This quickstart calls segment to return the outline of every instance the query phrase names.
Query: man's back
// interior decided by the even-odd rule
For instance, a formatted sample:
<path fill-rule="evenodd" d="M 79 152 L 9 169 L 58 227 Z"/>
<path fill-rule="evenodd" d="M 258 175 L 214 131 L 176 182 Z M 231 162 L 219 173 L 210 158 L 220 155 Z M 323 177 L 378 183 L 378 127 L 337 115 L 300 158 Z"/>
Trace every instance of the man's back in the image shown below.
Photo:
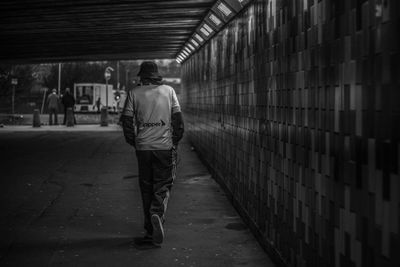
<path fill-rule="evenodd" d="M 66 107 L 73 107 L 75 103 L 75 99 L 74 98 L 71 94 L 67 93 L 63 96 L 62 101 L 63 105 Z"/>
<path fill-rule="evenodd" d="M 180 108 L 174 91 L 172 87 L 165 85 L 146 85 L 136 87 L 131 91 L 129 93 L 132 100 L 133 106 L 132 108 L 135 115 L 137 130 L 136 142 L 137 150 L 169 150 L 172 146 L 171 114 L 175 112 L 180 112 Z"/>
<path fill-rule="evenodd" d="M 59 99 L 57 95 L 53 93 L 48 96 L 48 107 L 51 108 L 58 108 L 58 99 Z"/>

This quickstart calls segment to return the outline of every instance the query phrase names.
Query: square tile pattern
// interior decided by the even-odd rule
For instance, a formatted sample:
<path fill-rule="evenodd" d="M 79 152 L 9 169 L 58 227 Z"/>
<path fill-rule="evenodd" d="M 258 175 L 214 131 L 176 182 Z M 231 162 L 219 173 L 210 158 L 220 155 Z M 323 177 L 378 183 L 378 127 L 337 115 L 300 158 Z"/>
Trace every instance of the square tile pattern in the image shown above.
<path fill-rule="evenodd" d="M 257 0 L 182 65 L 182 88 L 181 98 L 188 134 L 198 150 L 220 178 L 265 239 L 289 266 L 400 266 L 400 207 L 399 203 L 400 187 L 399 175 L 400 155 L 400 0 Z"/>

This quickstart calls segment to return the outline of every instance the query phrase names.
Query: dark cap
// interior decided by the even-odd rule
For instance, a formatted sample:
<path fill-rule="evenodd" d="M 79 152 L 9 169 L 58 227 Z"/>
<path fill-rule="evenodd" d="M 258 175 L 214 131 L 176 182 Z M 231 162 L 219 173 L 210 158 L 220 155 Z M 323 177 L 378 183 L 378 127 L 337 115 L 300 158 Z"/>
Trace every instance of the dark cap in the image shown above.
<path fill-rule="evenodd" d="M 150 61 L 143 61 L 140 66 L 140 70 L 137 76 L 139 76 L 143 78 L 161 78 L 160 74 L 159 74 L 157 65 L 154 62 Z"/>

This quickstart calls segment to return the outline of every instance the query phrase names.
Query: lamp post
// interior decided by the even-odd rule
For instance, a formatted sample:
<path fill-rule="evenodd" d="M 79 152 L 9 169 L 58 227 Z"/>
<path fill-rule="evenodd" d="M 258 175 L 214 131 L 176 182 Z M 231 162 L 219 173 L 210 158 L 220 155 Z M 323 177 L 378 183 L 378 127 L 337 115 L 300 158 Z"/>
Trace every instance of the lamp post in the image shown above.
<path fill-rule="evenodd" d="M 104 75 L 106 82 L 106 105 L 105 109 L 103 108 L 101 112 L 101 126 L 108 126 L 108 89 L 108 82 L 111 77 L 111 71 L 113 71 L 113 68 L 109 67 L 108 66 L 105 70 Z"/>
<path fill-rule="evenodd" d="M 61 63 L 59 63 L 58 66 L 58 94 L 60 97 L 61 93 Z"/>
<path fill-rule="evenodd" d="M 15 113 L 15 87 L 18 83 L 18 79 L 16 78 L 12 78 L 11 82 L 12 86 L 12 115 L 16 114 Z"/>
<path fill-rule="evenodd" d="M 105 70 L 104 76 L 106 81 L 106 105 L 108 111 L 108 82 L 111 77 L 111 71 L 114 71 L 114 69 L 108 66 Z"/>
<path fill-rule="evenodd" d="M 106 88 L 106 107 L 108 111 L 108 82 L 111 76 L 111 73 L 110 72 L 106 70 L 105 72 Z"/>

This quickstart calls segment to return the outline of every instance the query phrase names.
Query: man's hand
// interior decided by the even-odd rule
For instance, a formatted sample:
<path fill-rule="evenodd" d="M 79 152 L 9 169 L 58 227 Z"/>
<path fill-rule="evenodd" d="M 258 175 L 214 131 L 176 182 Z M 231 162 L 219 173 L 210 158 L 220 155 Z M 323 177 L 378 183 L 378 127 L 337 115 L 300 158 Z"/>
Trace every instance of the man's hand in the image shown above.
<path fill-rule="evenodd" d="M 120 119 L 120 123 L 122 124 L 124 136 L 127 143 L 136 148 L 135 143 L 135 131 L 133 123 L 133 117 L 128 116 L 124 115 L 121 115 Z"/>
<path fill-rule="evenodd" d="M 177 146 L 178 142 L 182 139 L 184 131 L 184 124 L 181 112 L 175 112 L 177 113 L 173 113 L 171 117 L 171 123 L 173 130 L 172 135 L 172 139 L 174 146 Z"/>

